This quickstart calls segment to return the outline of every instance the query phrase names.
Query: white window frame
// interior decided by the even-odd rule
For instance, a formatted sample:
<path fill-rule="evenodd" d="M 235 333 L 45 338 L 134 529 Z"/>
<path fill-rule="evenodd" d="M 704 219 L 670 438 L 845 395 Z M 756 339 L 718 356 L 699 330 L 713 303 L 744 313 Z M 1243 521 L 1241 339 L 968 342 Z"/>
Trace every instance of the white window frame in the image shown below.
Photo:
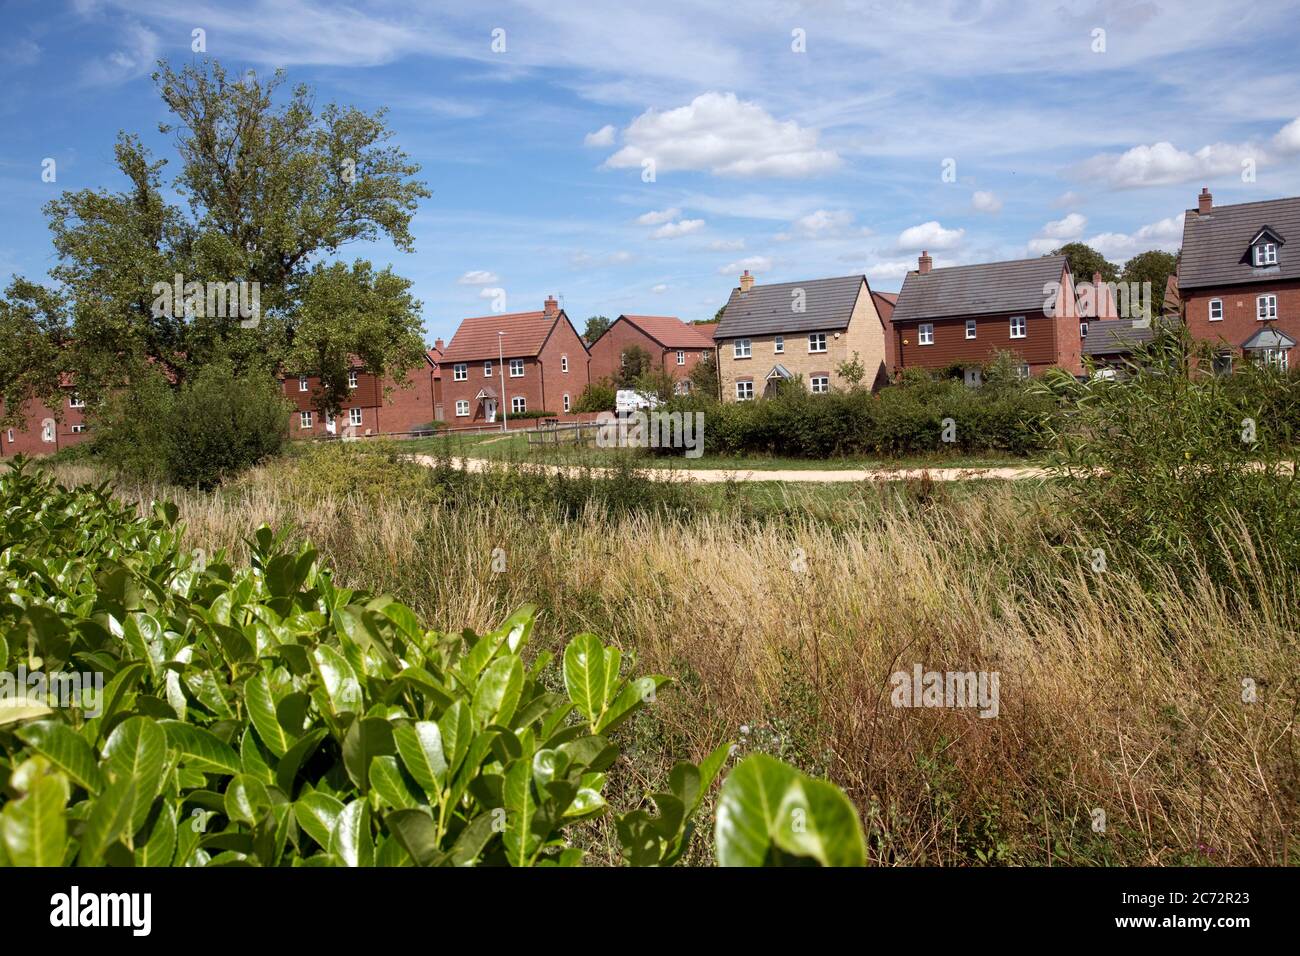
<path fill-rule="evenodd" d="M 685 359 L 685 351 L 681 350 L 676 350 L 676 364 L 679 366 L 683 366 L 686 364 Z"/>
<path fill-rule="evenodd" d="M 829 392 L 829 387 L 830 381 L 828 376 L 812 376 L 810 379 L 810 390 L 812 394 L 824 394 Z"/>
<path fill-rule="evenodd" d="M 49 422 L 43 422 L 41 435 L 43 443 L 54 443 L 56 435 L 56 425 L 51 421 Z"/>
<path fill-rule="evenodd" d="M 733 359 L 750 359 L 752 351 L 752 344 L 751 339 L 747 338 L 733 340 Z"/>
<path fill-rule="evenodd" d="M 467 363 L 453 363 L 453 381 L 466 381 L 468 377 L 468 370 Z"/>
<path fill-rule="evenodd" d="M 965 319 L 965 340 L 975 340 L 977 337 L 977 323 L 975 319 Z"/>
<path fill-rule="evenodd" d="M 470 404 L 468 400 L 462 399 L 455 402 L 455 413 L 456 417 L 468 417 L 470 413 Z"/>
<path fill-rule="evenodd" d="M 307 376 L 298 376 L 298 392 L 307 392 L 309 388 Z"/>
<path fill-rule="evenodd" d="M 562 404 L 564 413 L 569 413 L 571 409 L 571 404 L 570 395 L 566 393 L 562 397 Z"/>
<path fill-rule="evenodd" d="M 349 424 L 352 426 L 361 426 L 363 423 L 363 410 L 359 407 L 351 407 L 349 410 Z"/>
<path fill-rule="evenodd" d="M 808 337 L 808 351 L 810 354 L 823 353 L 827 352 L 827 337 L 826 333 L 810 333 Z"/>
<path fill-rule="evenodd" d="M 69 397 L 69 408 L 85 408 L 85 401 L 77 396 L 73 395 Z"/>
<path fill-rule="evenodd" d="M 1274 348 L 1272 349 L 1263 349 L 1257 350 L 1264 365 L 1278 370 L 1284 372 L 1288 371 L 1288 349 L 1280 348 Z"/>
<path fill-rule="evenodd" d="M 7 441 L 12 444 L 14 441 L 14 428 L 9 428 L 7 434 Z"/>
<path fill-rule="evenodd" d="M 527 411 L 527 402 L 525 396 L 513 396 L 511 399 L 511 414 L 519 414 Z"/>
<path fill-rule="evenodd" d="M 483 373 L 485 378 L 491 378 L 493 374 L 493 364 L 491 360 L 485 360 L 483 364 Z"/>
<path fill-rule="evenodd" d="M 1264 242 L 1257 244 L 1254 248 L 1254 265 L 1260 267 L 1275 265 L 1278 263 L 1278 252 L 1276 243 L 1268 242 Z"/>
<path fill-rule="evenodd" d="M 77 423 L 70 426 L 70 431 L 75 434 L 83 433 L 85 431 L 86 427 L 84 423 Z"/>
<path fill-rule="evenodd" d="M 567 355 L 561 355 L 561 369 L 562 373 L 568 373 L 569 369 L 569 364 Z"/>
<path fill-rule="evenodd" d="M 355 390 L 358 386 L 358 374 L 357 370 L 350 370 L 348 373 L 348 388 L 351 390 Z"/>
<path fill-rule="evenodd" d="M 1027 321 L 1026 316 L 1010 316 L 1009 325 L 1010 338 L 1015 339 L 1022 339 L 1027 337 Z"/>
<path fill-rule="evenodd" d="M 1083 320 L 1080 324 L 1080 335 L 1082 339 L 1086 339 L 1088 332 L 1088 322 Z"/>
<path fill-rule="evenodd" d="M 513 378 L 523 377 L 525 373 L 525 363 L 523 358 L 513 358 L 509 360 L 509 376 Z"/>
<path fill-rule="evenodd" d="M 930 346 L 934 345 L 934 327 L 933 323 L 919 323 L 917 330 L 917 340 L 919 346 Z"/>
<path fill-rule="evenodd" d="M 754 399 L 754 383 L 751 381 L 737 381 L 735 384 L 736 401 L 749 401 Z"/>
<path fill-rule="evenodd" d="M 1017 368 L 1017 377 L 1021 379 L 1027 379 L 1031 377 L 1031 370 L 1028 363 L 1021 363 Z"/>
<path fill-rule="evenodd" d="M 776 336 L 774 340 L 774 354 L 784 354 L 784 336 Z"/>
<path fill-rule="evenodd" d="M 1224 307 L 1222 298 L 1212 298 L 1208 304 L 1208 321 L 1215 322 L 1224 320 Z"/>
<path fill-rule="evenodd" d="M 313 425 L 313 413 L 309 410 L 302 410 L 300 413 L 300 430 L 311 429 Z"/>
<path fill-rule="evenodd" d="M 1265 293 L 1257 297 L 1257 321 L 1269 321 L 1277 319 L 1277 295 L 1274 293 Z"/>

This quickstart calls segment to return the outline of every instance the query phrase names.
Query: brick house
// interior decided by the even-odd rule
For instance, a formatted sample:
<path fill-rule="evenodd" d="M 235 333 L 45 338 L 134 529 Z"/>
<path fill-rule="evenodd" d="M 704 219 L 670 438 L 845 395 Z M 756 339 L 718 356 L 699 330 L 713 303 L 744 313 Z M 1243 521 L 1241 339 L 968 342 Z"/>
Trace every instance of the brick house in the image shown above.
<path fill-rule="evenodd" d="M 295 439 L 342 435 L 345 427 L 352 427 L 356 436 L 404 433 L 425 428 L 437 419 L 437 396 L 440 391 L 438 363 L 433 359 L 437 349 L 427 351 L 421 364 L 408 372 L 402 384 L 391 378 L 381 379 L 367 372 L 360 361 L 354 361 L 349 372 L 349 394 L 339 420 L 322 415 L 316 407 L 315 401 L 320 387 L 319 379 L 313 376 L 285 376 L 282 380 L 282 392 L 294 406 L 289 422 L 289 436 Z"/>
<path fill-rule="evenodd" d="M 650 354 L 652 370 L 667 372 L 679 385 L 681 391 L 689 390 L 689 374 L 703 357 L 714 352 L 712 333 L 715 324 L 689 325 L 672 316 L 620 315 L 589 348 L 591 358 L 590 373 L 592 380 L 615 379 L 621 367 L 624 353 L 635 345 Z"/>
<path fill-rule="evenodd" d="M 865 381 L 877 388 L 887 380 L 885 325 L 864 275 L 759 285 L 746 269 L 729 299 L 714 335 L 723 401 L 742 401 L 762 396 L 782 380 L 802 376 L 806 387 L 815 393 L 847 385 L 838 372 L 840 364 L 857 358 L 866 368 Z"/>
<path fill-rule="evenodd" d="M 0 429 L 0 458 L 16 455 L 40 456 L 79 444 L 89 437 L 84 416 L 84 404 L 77 396 L 70 378 L 65 375 L 61 384 L 61 417 L 48 405 L 31 399 L 23 404 L 23 425 Z M 0 412 L 4 408 L 0 402 Z"/>
<path fill-rule="evenodd" d="M 872 296 L 883 325 L 885 340 L 885 368 L 891 375 L 897 364 L 897 344 L 893 329 L 892 316 L 897 303 L 898 294 L 877 292 L 873 291 Z"/>
<path fill-rule="evenodd" d="M 1291 364 L 1290 353 L 1300 338 L 1300 246 L 1286 251 L 1288 237 L 1300 236 L 1300 197 L 1214 207 L 1211 193 L 1203 187 L 1196 208 L 1186 211 L 1182 249 L 1176 285 L 1182 316 L 1191 335 L 1216 346 L 1215 370 L 1228 372 L 1237 356 L 1269 362 L 1285 369 Z"/>
<path fill-rule="evenodd" d="M 497 421 L 500 408 L 513 413 L 544 411 L 567 414 L 589 382 L 590 355 L 579 334 L 553 297 L 547 297 L 542 311 L 491 315 L 464 319 L 443 354 L 440 364 L 447 426 L 484 424 Z"/>
<path fill-rule="evenodd" d="M 923 250 L 918 260 L 918 269 L 907 273 L 892 316 L 897 370 L 916 367 L 935 369 L 964 366 L 968 383 L 977 384 L 981 378 L 980 369 L 1000 351 L 1009 351 L 1019 357 L 1021 374 L 1029 377 L 1056 366 L 1076 375 L 1083 375 L 1082 350 L 1086 329 L 1080 322 L 1072 277 L 1065 255 L 933 269 L 932 258 Z"/>

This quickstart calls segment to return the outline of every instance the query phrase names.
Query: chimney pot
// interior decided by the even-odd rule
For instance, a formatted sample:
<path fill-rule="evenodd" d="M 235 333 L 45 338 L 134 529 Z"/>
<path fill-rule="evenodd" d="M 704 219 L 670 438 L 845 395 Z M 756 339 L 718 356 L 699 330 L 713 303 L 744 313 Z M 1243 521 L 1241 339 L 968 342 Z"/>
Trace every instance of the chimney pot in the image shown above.
<path fill-rule="evenodd" d="M 1206 215 L 1211 213 L 1213 207 L 1212 200 L 1212 196 L 1207 187 L 1203 187 L 1198 197 L 1198 215 Z"/>
<path fill-rule="evenodd" d="M 754 283 L 754 278 L 750 273 L 748 269 L 744 269 L 739 280 L 739 287 L 742 292 L 748 292 L 752 287 Z"/>
<path fill-rule="evenodd" d="M 434 345 L 436 350 L 441 351 L 444 349 L 444 340 L 440 337 L 435 339 Z"/>
<path fill-rule="evenodd" d="M 927 250 L 923 250 L 918 259 L 918 270 L 920 274 L 926 274 L 930 272 L 933 266 L 933 259 L 929 255 Z"/>
<path fill-rule="evenodd" d="M 558 303 L 554 296 L 548 296 L 544 303 L 544 315 L 549 316 L 553 316 L 557 314 L 558 310 Z"/>

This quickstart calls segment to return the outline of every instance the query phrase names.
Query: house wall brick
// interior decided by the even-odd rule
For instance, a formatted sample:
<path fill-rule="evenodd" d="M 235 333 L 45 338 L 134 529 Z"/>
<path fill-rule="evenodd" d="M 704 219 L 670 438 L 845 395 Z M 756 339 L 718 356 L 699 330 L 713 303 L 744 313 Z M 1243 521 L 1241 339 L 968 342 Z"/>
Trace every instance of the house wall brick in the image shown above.
<path fill-rule="evenodd" d="M 75 431 L 74 428 L 84 427 L 85 419 L 82 409 L 70 406 L 71 390 L 65 387 L 60 420 L 50 406 L 33 400 L 23 404 L 23 424 L 0 429 L 0 457 L 7 457 L 19 454 L 30 456 L 39 456 L 51 454 L 59 450 L 77 445 L 89 439 L 89 431 Z M 44 423 L 47 419 L 53 421 L 52 441 L 44 441 Z"/>
<path fill-rule="evenodd" d="M 603 378 L 615 380 L 621 366 L 621 355 L 634 345 L 643 348 L 650 356 L 653 369 L 665 372 L 676 381 L 688 379 L 691 372 L 704 356 L 715 352 L 712 347 L 679 349 L 667 348 L 633 324 L 619 318 L 611 326 L 591 347 L 591 381 L 597 381 Z M 677 364 L 677 353 L 682 352 L 683 364 Z"/>
<path fill-rule="evenodd" d="M 565 395 L 569 395 L 570 407 L 575 404 L 590 380 L 590 356 L 581 338 L 565 315 L 563 313 L 539 353 L 542 385 L 542 393 L 539 404 L 529 404 L 529 410 L 545 410 L 557 413 L 564 413 L 563 400 Z M 563 370 L 567 356 L 567 372 Z"/>
<path fill-rule="evenodd" d="M 827 350 L 823 352 L 809 352 L 809 331 L 783 335 L 785 351 L 778 353 L 775 349 L 777 334 L 751 336 L 751 358 L 735 358 L 734 349 L 735 337 L 717 340 L 722 401 L 736 401 L 736 382 L 747 380 L 753 381 L 755 397 L 764 395 L 768 375 L 776 364 L 782 365 L 793 375 L 802 375 L 806 389 L 813 375 L 829 375 L 833 387 L 846 387 L 847 383 L 837 371 L 840 364 L 852 359 L 855 351 L 866 369 L 864 384 L 878 388 L 886 378 L 884 329 L 875 304 L 864 281 L 846 328 L 825 330 Z"/>
<path fill-rule="evenodd" d="M 1293 280 L 1284 282 L 1261 282 L 1184 290 L 1180 290 L 1187 327 L 1193 337 L 1240 354 L 1240 346 L 1265 324 L 1257 318 L 1257 296 L 1267 293 L 1276 294 L 1278 301 L 1278 315 L 1271 325 L 1300 342 L 1300 282 Z M 1219 321 L 1209 321 L 1209 303 L 1216 298 L 1223 302 L 1224 318 Z M 1300 364 L 1300 355 L 1289 355 L 1290 365 Z"/>

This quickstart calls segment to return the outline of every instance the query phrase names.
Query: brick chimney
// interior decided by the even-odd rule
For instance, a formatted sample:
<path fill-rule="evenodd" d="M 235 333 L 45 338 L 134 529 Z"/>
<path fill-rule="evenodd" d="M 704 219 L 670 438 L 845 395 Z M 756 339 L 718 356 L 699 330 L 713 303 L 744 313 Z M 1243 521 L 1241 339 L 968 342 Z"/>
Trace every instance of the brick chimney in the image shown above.
<path fill-rule="evenodd" d="M 925 275 L 931 271 L 933 264 L 933 259 L 929 256 L 928 251 L 923 250 L 918 259 L 918 272 Z"/>
<path fill-rule="evenodd" d="M 440 352 L 444 350 L 444 340 L 441 338 L 435 338 L 434 349 Z"/>
<path fill-rule="evenodd" d="M 548 296 L 544 303 L 544 308 L 543 312 L 546 317 L 554 317 L 558 312 L 558 303 L 554 296 Z"/>
<path fill-rule="evenodd" d="M 1213 208 L 1212 201 L 1212 196 L 1207 187 L 1203 187 L 1198 197 L 1198 214 L 1203 216 L 1211 213 Z"/>
<path fill-rule="evenodd" d="M 754 278 L 746 268 L 739 279 L 739 288 L 742 293 L 747 292 L 751 289 L 754 283 Z"/>

